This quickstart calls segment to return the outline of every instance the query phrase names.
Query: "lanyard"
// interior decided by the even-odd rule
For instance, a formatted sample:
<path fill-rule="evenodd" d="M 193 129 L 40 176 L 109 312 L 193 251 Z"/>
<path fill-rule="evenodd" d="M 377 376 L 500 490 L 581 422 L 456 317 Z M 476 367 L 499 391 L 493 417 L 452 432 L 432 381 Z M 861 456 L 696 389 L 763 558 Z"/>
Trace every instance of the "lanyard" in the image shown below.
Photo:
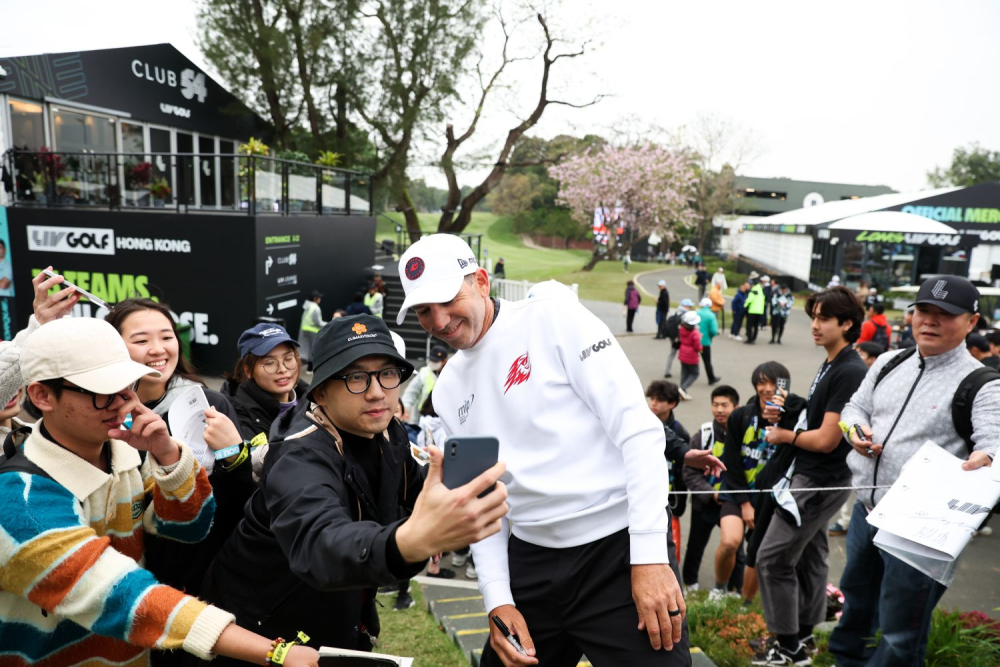
<path fill-rule="evenodd" d="M 833 362 L 828 361 L 824 361 L 814 379 L 807 396 L 807 402 L 810 400 L 818 385 L 822 380 L 826 373 L 830 370 Z"/>

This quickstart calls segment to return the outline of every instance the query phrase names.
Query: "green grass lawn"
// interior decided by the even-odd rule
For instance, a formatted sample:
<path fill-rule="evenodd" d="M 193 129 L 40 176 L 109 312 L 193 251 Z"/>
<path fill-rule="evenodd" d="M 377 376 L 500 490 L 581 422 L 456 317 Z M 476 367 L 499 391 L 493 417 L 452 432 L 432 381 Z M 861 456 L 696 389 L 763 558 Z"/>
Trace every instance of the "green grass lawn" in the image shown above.
<path fill-rule="evenodd" d="M 381 625 L 380 642 L 376 652 L 415 658 L 415 664 L 439 667 L 469 667 L 469 662 L 457 644 L 441 630 L 435 619 L 427 610 L 420 585 L 412 581 L 410 591 L 415 601 L 415 605 L 406 611 L 395 611 L 392 607 L 396 598 L 394 594 L 379 595 L 378 599 L 384 606 L 379 611 Z"/>
<path fill-rule="evenodd" d="M 591 271 L 585 272 L 581 270 L 592 254 L 584 250 L 566 250 L 528 247 L 511 229 L 511 220 L 499 217 L 491 213 L 475 212 L 466 233 L 482 235 L 482 248 L 494 262 L 500 257 L 504 257 L 507 278 L 513 280 L 526 280 L 533 282 L 554 279 L 569 285 L 575 283 L 579 285 L 579 295 L 581 299 L 623 302 L 626 281 L 639 273 L 665 266 L 660 264 L 632 262 L 628 276 L 623 272 L 621 262 L 602 261 Z M 396 212 L 378 217 L 376 239 L 396 239 L 395 224 L 388 217 L 402 224 L 402 216 Z M 435 231 L 440 216 L 432 214 L 419 214 L 421 228 L 427 231 Z"/>

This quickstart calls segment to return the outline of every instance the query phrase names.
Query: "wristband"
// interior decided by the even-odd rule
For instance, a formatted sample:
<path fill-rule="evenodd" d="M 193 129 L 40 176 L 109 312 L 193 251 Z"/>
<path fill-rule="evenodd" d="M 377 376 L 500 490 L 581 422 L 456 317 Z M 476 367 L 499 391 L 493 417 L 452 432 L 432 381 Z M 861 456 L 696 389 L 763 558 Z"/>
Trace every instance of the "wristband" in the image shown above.
<path fill-rule="evenodd" d="M 296 639 L 289 642 L 280 637 L 272 642 L 271 650 L 267 654 L 265 662 L 266 665 L 283 665 L 288 653 L 293 646 L 298 644 L 301 645 L 307 644 L 310 638 L 302 632 L 299 631 Z"/>
<path fill-rule="evenodd" d="M 262 432 L 256 435 L 249 441 L 249 445 L 252 449 L 268 443 L 268 437 L 266 433 Z"/>
<path fill-rule="evenodd" d="M 240 447 L 239 455 L 233 463 L 227 466 L 225 464 L 222 468 L 226 471 L 231 471 L 246 461 L 250 456 L 250 447 L 244 442 Z"/>
<path fill-rule="evenodd" d="M 239 453 L 241 449 L 245 446 L 245 442 L 225 449 L 215 451 L 214 456 L 217 461 L 233 456 Z"/>

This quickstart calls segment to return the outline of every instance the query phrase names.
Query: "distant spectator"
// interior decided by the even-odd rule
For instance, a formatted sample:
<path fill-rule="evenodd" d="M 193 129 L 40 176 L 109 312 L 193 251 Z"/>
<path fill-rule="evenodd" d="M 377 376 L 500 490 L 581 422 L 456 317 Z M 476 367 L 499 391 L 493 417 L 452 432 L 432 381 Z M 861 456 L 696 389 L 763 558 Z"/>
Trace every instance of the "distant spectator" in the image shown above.
<path fill-rule="evenodd" d="M 711 284 L 714 286 L 718 286 L 720 290 L 724 290 L 728 289 L 728 286 L 724 268 L 720 266 L 712 277 Z"/>
<path fill-rule="evenodd" d="M 626 251 L 622 257 L 623 267 L 623 271 L 627 273 L 632 260 L 631 259 L 630 252 Z"/>
<path fill-rule="evenodd" d="M 827 285 L 827 289 L 838 286 L 841 284 L 839 275 L 834 275 Z"/>
<path fill-rule="evenodd" d="M 624 301 L 627 311 L 626 333 L 633 333 L 633 322 L 641 300 L 641 296 L 635 286 L 634 281 L 628 280 L 625 292 Z"/>
<path fill-rule="evenodd" d="M 505 279 L 505 261 L 503 257 L 499 257 L 494 267 L 493 274 L 493 278 L 498 279 Z"/>
<path fill-rule="evenodd" d="M 364 302 L 364 296 L 362 292 L 355 292 L 352 303 L 347 306 L 345 310 L 345 314 L 348 315 L 372 314 L 371 310 Z"/>
<path fill-rule="evenodd" d="M 661 339 L 665 338 L 661 331 L 661 326 L 668 314 L 670 306 L 670 297 L 664 280 L 660 280 L 657 285 L 659 290 L 656 308 L 655 319 L 657 327 L 657 332 L 656 339 Z"/>
<path fill-rule="evenodd" d="M 378 290 L 377 283 L 373 282 L 369 284 L 368 291 L 363 298 L 364 304 L 374 316 L 381 318 L 383 316 L 384 304 L 384 297 Z"/>
<path fill-rule="evenodd" d="M 885 309 L 883 297 L 879 294 L 874 300 L 870 300 L 870 304 L 867 308 L 867 319 L 862 325 L 859 342 L 876 342 L 885 349 L 889 348 L 891 340 L 891 329 L 884 314 Z"/>
<path fill-rule="evenodd" d="M 971 333 L 966 340 L 966 346 L 971 355 L 985 366 L 996 369 L 1000 363 L 1000 357 L 992 355 L 990 342 L 983 335 L 976 333 Z"/>
<path fill-rule="evenodd" d="M 700 263 L 695 273 L 695 284 L 698 289 L 698 297 L 699 301 L 705 297 L 705 293 L 709 282 L 709 277 L 704 265 Z"/>
<path fill-rule="evenodd" d="M 858 344 L 857 351 L 859 355 L 869 369 L 873 366 L 877 358 L 887 350 L 880 344 L 869 341 Z"/>
<path fill-rule="evenodd" d="M 310 294 L 309 299 L 303 302 L 303 311 L 298 339 L 300 356 L 307 369 L 311 370 L 312 348 L 317 333 L 326 323 L 322 318 L 320 306 L 323 294 L 317 290 L 313 290 Z"/>

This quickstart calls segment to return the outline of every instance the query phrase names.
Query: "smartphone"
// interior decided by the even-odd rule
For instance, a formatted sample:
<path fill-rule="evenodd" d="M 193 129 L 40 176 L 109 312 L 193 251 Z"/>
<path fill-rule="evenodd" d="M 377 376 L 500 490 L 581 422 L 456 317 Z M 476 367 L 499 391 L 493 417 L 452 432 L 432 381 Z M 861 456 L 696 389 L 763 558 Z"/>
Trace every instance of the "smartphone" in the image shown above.
<path fill-rule="evenodd" d="M 101 299 L 95 296 L 89 292 L 75 285 L 64 278 L 64 282 L 61 285 L 61 289 L 71 288 L 69 287 L 75 288 L 78 293 L 95 305 L 110 311 L 111 310 L 111 306 Z M 60 277 L 56 272 L 46 269 L 42 272 L 49 277 Z"/>
<path fill-rule="evenodd" d="M 493 466 L 498 460 L 499 443 L 497 437 L 487 436 L 455 436 L 447 439 L 443 448 L 443 484 L 452 490 L 468 483 Z M 493 485 L 478 496 L 483 497 L 494 489 Z"/>
<path fill-rule="evenodd" d="M 782 391 L 782 395 L 786 397 L 789 395 L 790 379 L 784 377 L 780 377 L 776 379 L 776 385 L 777 389 Z"/>

